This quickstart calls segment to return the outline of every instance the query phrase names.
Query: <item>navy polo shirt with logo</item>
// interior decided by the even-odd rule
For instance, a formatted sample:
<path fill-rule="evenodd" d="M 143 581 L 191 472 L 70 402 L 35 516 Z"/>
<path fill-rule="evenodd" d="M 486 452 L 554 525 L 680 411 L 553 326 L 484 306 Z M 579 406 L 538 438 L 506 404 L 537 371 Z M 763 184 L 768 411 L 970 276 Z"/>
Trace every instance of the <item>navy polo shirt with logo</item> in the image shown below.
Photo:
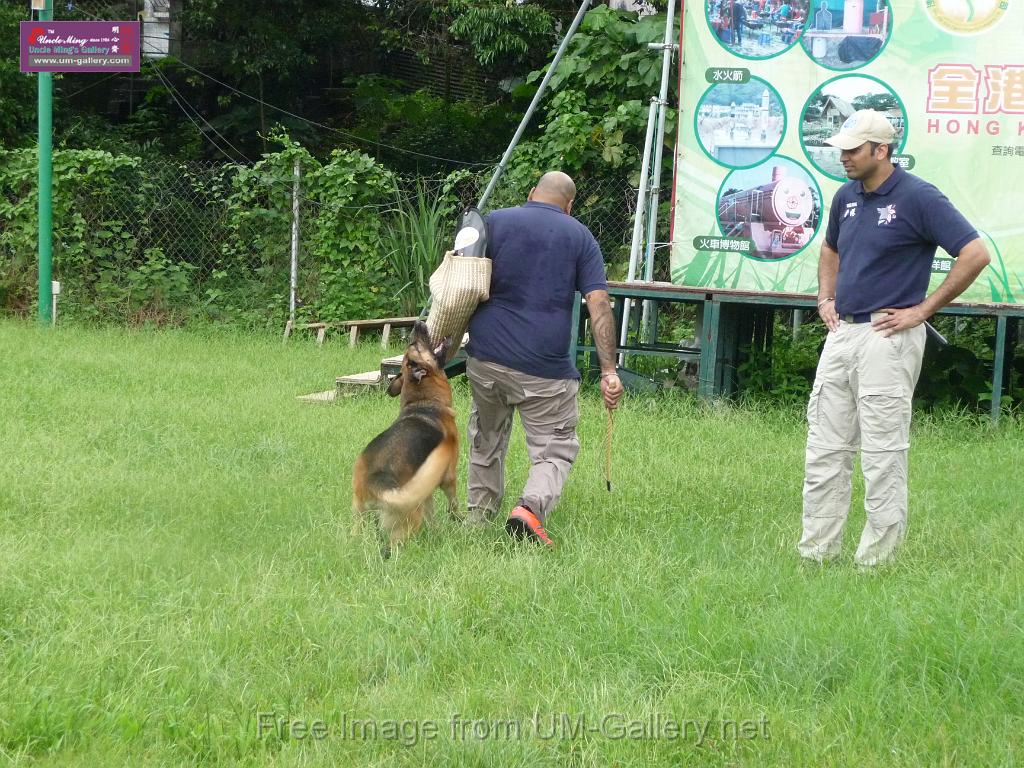
<path fill-rule="evenodd" d="M 866 322 L 871 312 L 886 308 L 902 308 L 919 304 L 925 298 L 936 248 L 940 246 L 954 258 L 967 243 L 978 237 L 977 231 L 935 186 L 895 166 L 892 175 L 872 192 L 865 192 L 861 181 L 849 181 L 837 191 L 831 206 L 825 241 L 828 246 L 839 253 L 839 267 L 835 296 L 837 313 L 841 315 L 853 314 L 857 322 Z"/>
<path fill-rule="evenodd" d="M 524 206 L 495 210 L 486 217 L 489 256 L 492 260 L 492 275 L 489 300 L 480 304 L 470 320 L 467 353 L 476 359 L 496 363 L 530 375 L 551 379 L 579 379 L 580 375 L 568 354 L 571 335 L 573 300 L 577 290 L 584 294 L 607 287 L 603 258 L 596 240 L 586 227 L 554 205 L 528 201 Z"/>

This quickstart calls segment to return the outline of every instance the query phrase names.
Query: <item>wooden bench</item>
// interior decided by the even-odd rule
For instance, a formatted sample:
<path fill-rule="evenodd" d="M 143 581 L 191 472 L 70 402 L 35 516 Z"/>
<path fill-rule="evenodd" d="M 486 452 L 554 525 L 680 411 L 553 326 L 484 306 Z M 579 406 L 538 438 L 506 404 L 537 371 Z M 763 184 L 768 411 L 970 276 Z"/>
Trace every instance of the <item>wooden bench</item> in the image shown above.
<path fill-rule="evenodd" d="M 291 321 L 287 321 L 284 333 L 284 340 L 288 339 L 293 331 L 300 330 L 315 331 L 317 336 L 317 344 L 322 345 L 325 341 L 328 330 L 337 328 L 349 330 L 349 346 L 353 347 L 357 344 L 361 330 L 382 330 L 381 347 L 387 348 L 392 328 L 412 327 L 419 317 L 409 317 L 357 320 L 334 322 L 314 322 L 293 325 Z"/>
<path fill-rule="evenodd" d="M 339 324 L 345 326 L 349 329 L 349 346 L 354 347 L 358 341 L 360 330 L 380 329 L 382 333 L 381 340 L 381 347 L 387 348 L 392 328 L 411 328 L 419 318 L 415 316 L 411 317 L 390 318 L 371 320 L 361 320 L 349 321 Z"/>
<path fill-rule="evenodd" d="M 283 340 L 287 341 L 290 337 L 293 331 L 300 330 L 305 330 L 316 331 L 317 337 L 317 344 L 322 345 L 326 337 L 327 328 L 337 324 L 325 323 L 315 323 L 293 324 L 291 320 L 286 322 Z"/>

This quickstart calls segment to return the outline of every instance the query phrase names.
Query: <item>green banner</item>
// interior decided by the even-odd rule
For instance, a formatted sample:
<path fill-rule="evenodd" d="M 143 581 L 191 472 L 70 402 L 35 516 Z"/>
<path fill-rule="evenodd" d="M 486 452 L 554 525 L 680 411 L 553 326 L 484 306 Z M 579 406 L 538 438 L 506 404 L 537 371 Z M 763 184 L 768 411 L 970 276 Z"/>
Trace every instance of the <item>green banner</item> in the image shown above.
<path fill-rule="evenodd" d="M 706 0 L 684 3 L 683 50 L 671 266 L 673 283 L 690 286 L 806 294 L 816 294 L 818 254 L 832 197 L 845 179 L 836 150 L 823 143 L 855 109 L 870 108 L 884 112 L 897 131 L 897 163 L 940 188 L 981 233 L 992 255 L 992 264 L 959 300 L 1024 304 L 1024 0 Z M 940 248 L 933 263 L 932 289 L 944 279 L 952 261 Z"/>

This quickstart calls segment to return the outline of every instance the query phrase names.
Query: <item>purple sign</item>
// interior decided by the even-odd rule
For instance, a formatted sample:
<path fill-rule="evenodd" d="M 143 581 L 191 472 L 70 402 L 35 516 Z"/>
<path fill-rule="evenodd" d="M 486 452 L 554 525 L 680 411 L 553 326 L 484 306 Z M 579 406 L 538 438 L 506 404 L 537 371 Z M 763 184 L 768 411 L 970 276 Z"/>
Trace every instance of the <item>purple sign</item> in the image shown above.
<path fill-rule="evenodd" d="M 140 46 L 140 23 L 136 21 L 84 21 L 80 22 L 42 21 L 22 21 L 20 25 L 20 72 L 139 72 L 141 63 Z"/>

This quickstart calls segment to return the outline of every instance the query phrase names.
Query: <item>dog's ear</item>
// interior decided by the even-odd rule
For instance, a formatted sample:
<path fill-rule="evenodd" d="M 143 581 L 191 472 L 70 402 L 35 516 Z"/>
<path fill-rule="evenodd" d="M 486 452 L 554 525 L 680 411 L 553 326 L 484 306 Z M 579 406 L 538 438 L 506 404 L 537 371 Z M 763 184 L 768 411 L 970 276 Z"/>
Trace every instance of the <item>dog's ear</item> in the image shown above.
<path fill-rule="evenodd" d="M 443 369 L 447 361 L 448 353 L 452 345 L 451 337 L 446 337 L 433 349 L 433 353 L 439 367 Z"/>
<path fill-rule="evenodd" d="M 386 391 L 389 396 L 394 397 L 398 396 L 401 392 L 404 378 L 401 372 L 398 375 L 391 379 Z"/>

